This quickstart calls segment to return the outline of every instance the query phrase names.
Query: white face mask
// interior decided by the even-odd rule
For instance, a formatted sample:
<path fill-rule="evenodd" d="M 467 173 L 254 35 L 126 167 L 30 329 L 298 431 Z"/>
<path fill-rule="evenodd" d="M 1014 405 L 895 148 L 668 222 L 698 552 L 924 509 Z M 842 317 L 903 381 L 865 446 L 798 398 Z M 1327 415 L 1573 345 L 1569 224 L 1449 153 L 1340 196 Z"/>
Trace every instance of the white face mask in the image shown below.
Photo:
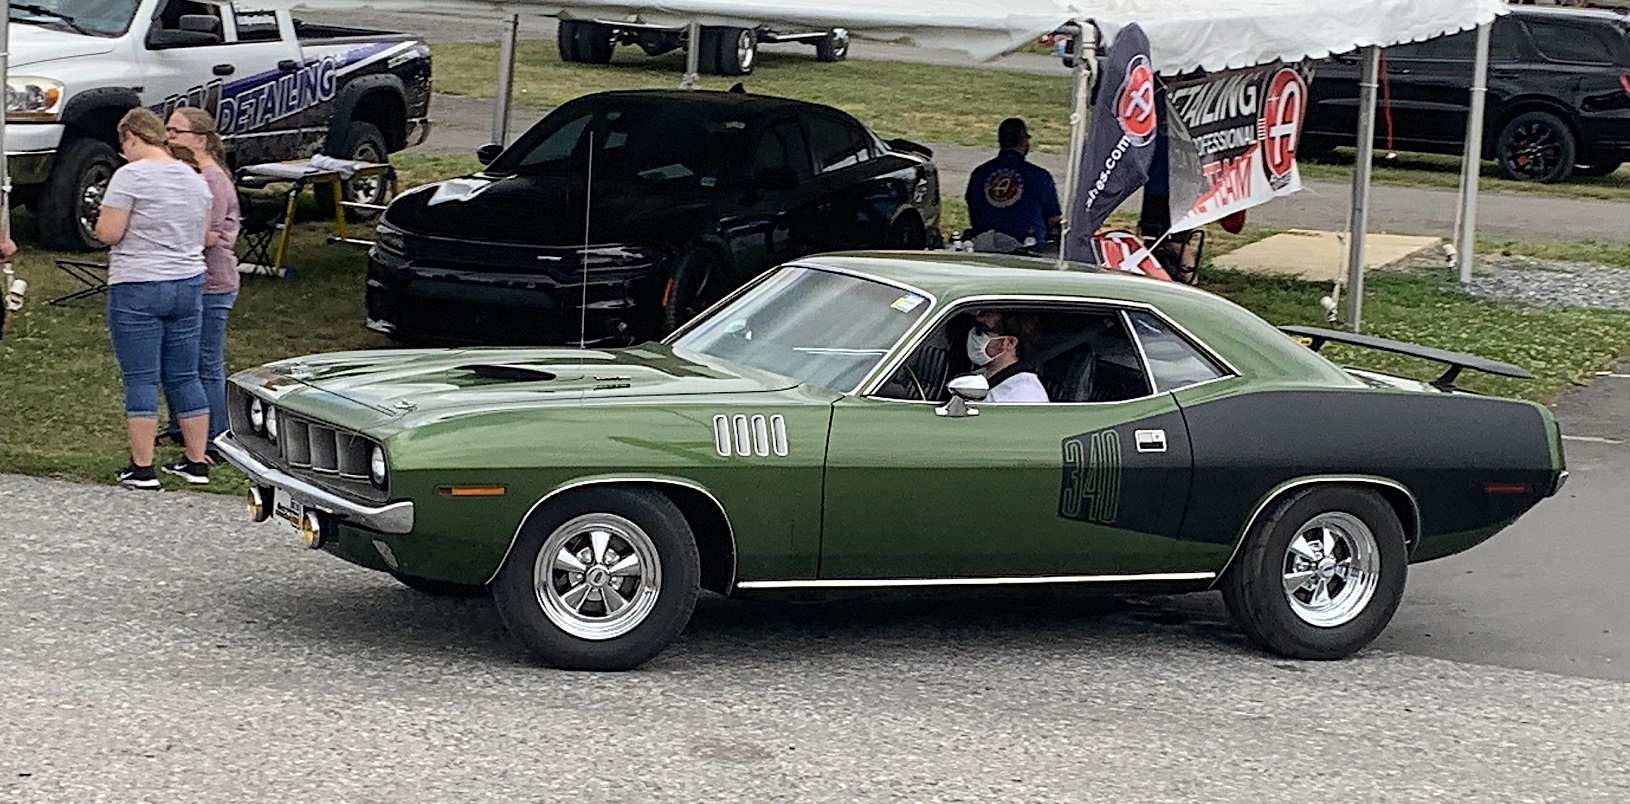
<path fill-rule="evenodd" d="M 970 328 L 967 340 L 967 354 L 972 364 L 976 367 L 982 367 L 990 363 L 993 358 L 987 353 L 986 348 L 994 336 L 980 333 Z"/>

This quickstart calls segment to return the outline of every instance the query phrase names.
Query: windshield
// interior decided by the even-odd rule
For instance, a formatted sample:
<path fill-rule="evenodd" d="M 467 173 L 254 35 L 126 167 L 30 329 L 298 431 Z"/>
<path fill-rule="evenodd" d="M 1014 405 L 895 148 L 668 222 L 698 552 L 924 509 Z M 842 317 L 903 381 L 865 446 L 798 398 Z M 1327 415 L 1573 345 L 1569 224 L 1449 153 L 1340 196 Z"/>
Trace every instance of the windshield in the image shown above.
<path fill-rule="evenodd" d="M 872 280 L 796 266 L 780 268 L 735 301 L 711 314 L 708 318 L 673 342 L 676 352 L 686 350 L 727 360 L 841 392 L 851 392 L 931 307 L 924 295 Z"/>
<path fill-rule="evenodd" d="M 10 5 L 10 19 L 20 22 L 42 25 L 94 36 L 109 37 L 120 36 L 128 29 L 138 4 L 133 0 L 20 0 Z"/>
<path fill-rule="evenodd" d="M 592 167 L 594 181 L 640 181 L 711 189 L 730 182 L 732 176 L 727 170 L 745 151 L 747 125 L 724 105 L 675 102 L 670 99 L 630 97 L 601 98 L 587 103 L 567 104 L 545 118 L 494 161 L 486 172 L 532 176 L 581 176 Z"/>

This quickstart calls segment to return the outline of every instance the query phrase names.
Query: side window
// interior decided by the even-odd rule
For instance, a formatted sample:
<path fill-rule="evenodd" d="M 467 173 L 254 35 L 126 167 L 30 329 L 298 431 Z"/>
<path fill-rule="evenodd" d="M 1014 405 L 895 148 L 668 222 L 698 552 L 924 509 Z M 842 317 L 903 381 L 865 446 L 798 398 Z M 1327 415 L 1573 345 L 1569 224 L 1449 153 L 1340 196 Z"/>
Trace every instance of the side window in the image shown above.
<path fill-rule="evenodd" d="M 969 355 L 969 333 L 978 318 L 984 332 L 1018 337 L 1017 361 L 990 374 L 990 363 L 984 369 L 997 384 L 1018 373 L 1032 373 L 1051 403 L 1113 402 L 1146 397 L 1153 392 L 1134 343 L 1117 311 L 1110 309 L 996 305 L 974 309 L 958 310 L 936 327 L 875 393 L 880 398 L 941 403 L 949 399 L 948 380 L 979 370 Z"/>
<path fill-rule="evenodd" d="M 860 130 L 847 122 L 827 115 L 812 115 L 807 121 L 812 149 L 821 174 L 849 167 L 871 158 L 871 146 Z"/>
<path fill-rule="evenodd" d="M 233 5 L 233 12 L 238 42 L 255 42 L 280 41 L 281 33 L 275 11 L 267 9 L 249 8 Z"/>
<path fill-rule="evenodd" d="M 1443 36 L 1419 42 L 1408 43 L 1387 49 L 1386 54 L 1388 58 L 1407 59 L 1461 61 L 1471 62 L 1475 56 L 1475 31 Z"/>
<path fill-rule="evenodd" d="M 1163 393 L 1226 376 L 1230 373 L 1175 331 L 1163 320 L 1147 312 L 1129 312 L 1128 317 L 1146 359 L 1156 390 Z"/>
<path fill-rule="evenodd" d="M 1612 30 L 1604 26 L 1574 24 L 1548 20 L 1528 20 L 1526 24 L 1541 55 L 1551 61 L 1580 64 L 1611 65 L 1624 48 L 1623 39 Z"/>
<path fill-rule="evenodd" d="M 794 120 L 775 124 L 767 128 L 760 137 L 753 164 L 753 174 L 757 176 L 773 173 L 788 174 L 799 180 L 808 177 L 811 172 L 811 161 L 807 143 L 804 138 L 802 129 Z"/>

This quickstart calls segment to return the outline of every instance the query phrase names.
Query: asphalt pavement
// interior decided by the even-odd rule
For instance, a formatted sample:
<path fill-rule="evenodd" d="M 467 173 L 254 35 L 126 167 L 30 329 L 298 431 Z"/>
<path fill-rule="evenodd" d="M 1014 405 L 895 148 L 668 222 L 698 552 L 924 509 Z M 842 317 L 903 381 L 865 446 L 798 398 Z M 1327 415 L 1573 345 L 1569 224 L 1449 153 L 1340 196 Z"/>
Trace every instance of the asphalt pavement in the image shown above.
<path fill-rule="evenodd" d="M 0 576 L 0 800 L 30 802 L 322 801 L 1156 801 L 1446 800 L 1620 802 L 1630 798 L 1621 752 L 1630 737 L 1630 684 L 1427 657 L 1382 646 L 1341 662 L 1290 662 L 1258 653 L 1217 617 L 1190 611 L 1191 598 L 1098 599 L 1066 592 L 852 598 L 823 604 L 705 599 L 682 641 L 641 670 L 623 674 L 568 673 L 534 667 L 503 629 L 490 601 L 433 599 L 303 547 L 272 524 L 249 525 L 236 499 L 183 492 L 143 492 L 0 475 L 8 559 Z M 1460 603 L 1472 607 L 1501 592 L 1490 585 Z M 1462 627 L 1448 607 L 1439 610 L 1441 628 Z M 1404 609 L 1418 608 L 1419 575 Z"/>

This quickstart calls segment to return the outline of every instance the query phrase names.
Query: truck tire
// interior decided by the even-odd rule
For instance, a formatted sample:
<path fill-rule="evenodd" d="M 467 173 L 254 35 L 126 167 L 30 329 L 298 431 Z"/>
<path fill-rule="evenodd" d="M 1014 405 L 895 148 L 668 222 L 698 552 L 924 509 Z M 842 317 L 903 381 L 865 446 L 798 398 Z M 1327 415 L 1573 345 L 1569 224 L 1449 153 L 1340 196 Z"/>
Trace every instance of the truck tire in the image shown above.
<path fill-rule="evenodd" d="M 757 33 L 751 28 L 720 27 L 716 29 L 716 73 L 725 76 L 740 76 L 752 74 L 756 61 Z"/>
<path fill-rule="evenodd" d="M 702 26 L 699 33 L 698 42 L 688 43 L 688 47 L 697 47 L 698 73 L 704 75 L 717 73 L 720 33 L 722 29 L 710 26 Z"/>
<path fill-rule="evenodd" d="M 574 20 L 563 20 L 558 23 L 557 30 L 557 43 L 561 61 L 567 63 L 574 63 L 583 61 L 579 53 L 577 32 L 582 23 Z"/>
<path fill-rule="evenodd" d="M 119 165 L 118 157 L 113 147 L 103 141 L 91 138 L 77 138 L 66 141 L 59 147 L 53 168 L 38 199 L 39 232 L 43 244 L 49 249 L 65 251 L 88 251 L 102 248 L 103 244 L 94 237 L 94 226 L 108 182 Z"/>
<path fill-rule="evenodd" d="M 580 62 L 594 64 L 607 64 L 611 61 L 615 46 L 613 40 L 611 27 L 602 24 L 589 22 L 579 22 L 576 27 L 576 53 Z"/>
<path fill-rule="evenodd" d="M 376 125 L 363 121 L 352 121 L 348 126 L 346 139 L 341 153 L 329 155 L 344 159 L 376 163 L 388 161 L 388 150 L 384 136 Z M 345 201 L 358 201 L 366 203 L 384 204 L 388 190 L 388 182 L 383 176 L 364 179 L 360 178 L 341 183 L 342 195 Z M 318 185 L 315 194 L 316 206 L 323 219 L 335 217 L 334 201 L 326 185 Z M 377 213 L 369 211 L 346 208 L 347 220 L 359 221 L 372 219 Z"/>
<path fill-rule="evenodd" d="M 826 36 L 815 43 L 817 60 L 821 62 L 837 62 L 846 59 L 849 48 L 849 37 L 846 31 L 835 29 L 828 32 Z"/>

